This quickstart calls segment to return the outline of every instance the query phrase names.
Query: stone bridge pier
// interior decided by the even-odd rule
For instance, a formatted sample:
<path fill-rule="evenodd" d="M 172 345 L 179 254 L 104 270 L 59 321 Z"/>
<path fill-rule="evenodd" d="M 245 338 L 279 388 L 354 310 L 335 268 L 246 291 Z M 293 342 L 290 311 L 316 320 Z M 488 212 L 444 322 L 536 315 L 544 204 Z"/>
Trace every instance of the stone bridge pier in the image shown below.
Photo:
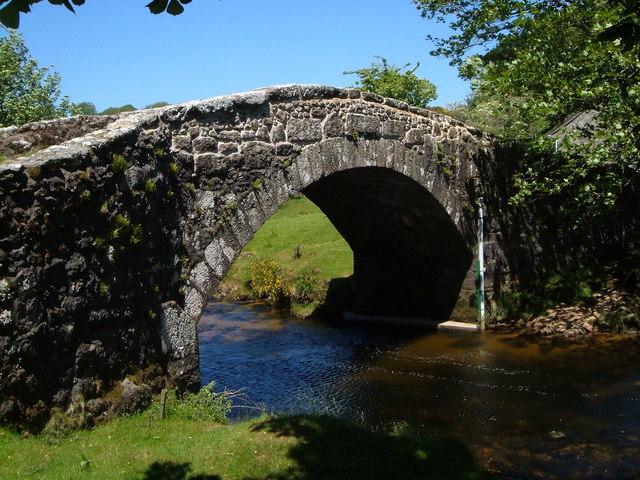
<path fill-rule="evenodd" d="M 0 420 L 43 422 L 52 407 L 66 408 L 80 401 L 96 420 L 123 409 L 132 388 L 150 392 L 166 385 L 192 389 L 200 385 L 196 325 L 211 295 L 243 247 L 266 220 L 293 195 L 301 191 L 323 210 L 354 251 L 354 296 L 349 309 L 358 313 L 447 319 L 459 297 L 473 290 L 477 198 L 488 188 L 495 151 L 491 138 L 449 117 L 356 90 L 307 85 L 287 85 L 109 117 L 73 117 L 0 130 L 0 152 L 10 158 L 0 168 Z M 501 260 L 504 252 L 494 241 L 487 252 L 490 267 Z M 490 239 L 500 235 L 496 222 L 490 224 Z M 488 273 L 489 288 L 496 277 L 491 267 Z"/>

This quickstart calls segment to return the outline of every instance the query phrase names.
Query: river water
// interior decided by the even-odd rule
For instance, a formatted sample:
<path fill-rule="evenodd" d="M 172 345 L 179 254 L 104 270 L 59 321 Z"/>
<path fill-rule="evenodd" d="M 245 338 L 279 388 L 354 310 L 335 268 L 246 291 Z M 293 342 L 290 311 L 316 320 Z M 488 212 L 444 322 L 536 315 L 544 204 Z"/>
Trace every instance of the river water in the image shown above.
<path fill-rule="evenodd" d="M 248 303 L 210 303 L 199 325 L 202 382 L 216 381 L 216 390 L 240 389 L 269 411 L 288 413 L 330 413 L 383 426 L 405 421 L 413 430 L 456 436 L 466 444 L 482 467 L 521 479 L 640 479 L 640 337 L 606 336 L 569 340 L 520 335 L 514 332 L 448 333 L 351 324 L 327 324 L 297 319 L 270 311 L 260 305 Z"/>

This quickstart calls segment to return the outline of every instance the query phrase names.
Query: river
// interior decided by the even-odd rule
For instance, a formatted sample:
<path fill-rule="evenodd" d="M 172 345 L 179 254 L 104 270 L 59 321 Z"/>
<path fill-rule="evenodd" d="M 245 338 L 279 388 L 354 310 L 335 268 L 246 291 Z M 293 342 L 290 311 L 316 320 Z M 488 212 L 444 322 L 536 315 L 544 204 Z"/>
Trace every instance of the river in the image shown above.
<path fill-rule="evenodd" d="M 216 389 L 240 389 L 269 411 L 285 413 L 328 413 L 366 421 L 375 425 L 409 424 L 410 428 L 430 433 L 452 435 L 463 441 L 483 467 L 521 479 L 639 479 L 640 471 L 640 338 L 636 336 L 601 336 L 571 340 L 523 335 L 515 332 L 449 333 L 364 325 L 327 324 L 293 318 L 250 303 L 210 303 L 199 325 L 202 382 L 216 381 Z"/>

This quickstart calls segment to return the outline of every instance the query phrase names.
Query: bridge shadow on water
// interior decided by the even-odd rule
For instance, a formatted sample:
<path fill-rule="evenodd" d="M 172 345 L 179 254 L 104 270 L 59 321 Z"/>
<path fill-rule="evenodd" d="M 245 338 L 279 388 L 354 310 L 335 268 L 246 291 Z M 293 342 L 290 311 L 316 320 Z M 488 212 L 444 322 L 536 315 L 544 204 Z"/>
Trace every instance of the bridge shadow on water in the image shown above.
<path fill-rule="evenodd" d="M 294 439 L 287 454 L 293 464 L 265 477 L 246 477 L 242 480 L 408 480 L 451 480 L 462 479 L 487 480 L 495 477 L 477 467 L 471 454 L 458 440 L 449 437 L 416 435 L 407 431 L 402 427 L 391 433 L 384 433 L 356 423 L 351 423 L 338 418 L 318 415 L 301 416 L 295 415 L 272 418 L 258 422 L 251 429 L 256 434 L 266 432 L 281 438 Z M 155 462 L 149 466 L 140 480 L 225 480 L 217 474 L 192 474 L 192 466 L 188 463 L 181 464 L 169 462 Z"/>

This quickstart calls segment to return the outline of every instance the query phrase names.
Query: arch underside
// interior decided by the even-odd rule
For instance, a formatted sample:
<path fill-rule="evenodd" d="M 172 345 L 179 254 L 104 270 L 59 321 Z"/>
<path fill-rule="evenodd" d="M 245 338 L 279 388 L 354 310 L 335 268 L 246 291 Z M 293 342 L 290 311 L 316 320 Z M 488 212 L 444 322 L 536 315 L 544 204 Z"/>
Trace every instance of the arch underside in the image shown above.
<path fill-rule="evenodd" d="M 348 243 L 354 252 L 354 295 L 349 308 L 356 313 L 371 315 L 386 315 L 445 319 L 449 317 L 460 292 L 460 288 L 469 268 L 473 255 L 445 209 L 429 191 L 411 178 L 392 170 L 378 167 L 364 167 L 340 171 L 322 178 L 303 189 L 303 193 L 323 211 Z"/>

